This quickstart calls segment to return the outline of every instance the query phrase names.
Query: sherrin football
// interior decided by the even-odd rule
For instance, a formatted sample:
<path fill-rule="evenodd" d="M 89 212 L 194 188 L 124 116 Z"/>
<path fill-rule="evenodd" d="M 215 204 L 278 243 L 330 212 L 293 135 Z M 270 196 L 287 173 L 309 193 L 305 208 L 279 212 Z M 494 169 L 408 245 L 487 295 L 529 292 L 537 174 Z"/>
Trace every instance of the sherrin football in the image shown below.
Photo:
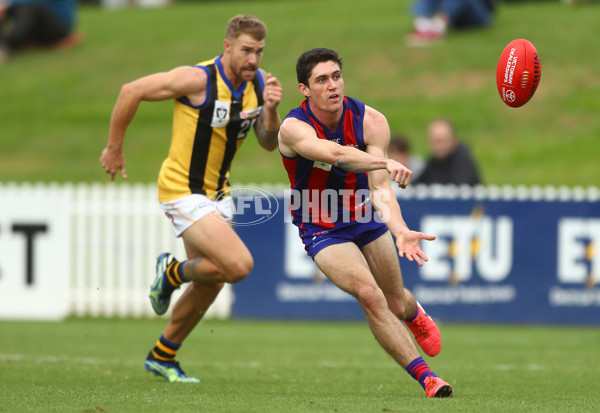
<path fill-rule="evenodd" d="M 498 91 L 503 101 L 510 107 L 518 107 L 522 106 L 532 98 L 539 84 L 541 75 L 541 66 L 539 56 L 536 49 L 532 43 L 525 39 L 515 39 L 509 43 L 503 51 L 497 66 L 496 79 Z"/>

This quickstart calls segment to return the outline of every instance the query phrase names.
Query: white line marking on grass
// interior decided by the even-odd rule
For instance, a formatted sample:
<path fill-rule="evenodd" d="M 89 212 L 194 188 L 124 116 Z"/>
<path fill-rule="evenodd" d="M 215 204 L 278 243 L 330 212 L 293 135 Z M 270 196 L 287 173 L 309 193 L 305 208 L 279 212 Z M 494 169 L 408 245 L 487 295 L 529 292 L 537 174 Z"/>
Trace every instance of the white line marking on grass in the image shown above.
<path fill-rule="evenodd" d="M 0 361 L 21 362 L 52 363 L 71 363 L 95 365 L 111 364 L 109 365 L 143 366 L 144 358 L 136 359 L 99 358 L 91 357 L 80 357 L 62 356 L 40 355 L 12 354 L 6 354 L 0 353 Z M 222 369 L 239 368 L 260 368 L 264 366 L 260 361 L 235 362 L 228 363 L 226 362 L 208 362 L 186 361 L 185 366 L 210 367 Z"/>
<path fill-rule="evenodd" d="M 4 354 L 0 353 L 0 361 L 20 361 L 35 362 L 58 363 L 63 363 L 67 362 L 71 363 L 90 364 L 124 364 L 131 365 L 140 363 L 132 360 L 125 360 L 109 358 L 103 359 L 104 358 L 81 357 L 60 356 L 42 355 L 9 354 Z"/>
<path fill-rule="evenodd" d="M 9 354 L 0 353 L 0 361 L 19 362 L 48 363 L 61 363 L 95 365 L 111 365 L 134 366 L 143 366 L 144 358 L 134 359 L 127 359 L 92 357 L 56 356 L 50 355 L 33 355 L 13 353 Z M 255 369 L 269 367 L 283 367 L 295 364 L 287 361 L 275 361 L 266 365 L 262 362 L 258 361 L 233 362 L 221 361 L 190 361 L 184 360 L 184 366 L 223 369 L 239 368 L 246 369 Z M 307 367 L 311 364 L 316 368 L 351 369 L 395 369 L 399 367 L 393 362 L 368 363 L 335 361 L 323 361 L 315 360 L 314 365 L 313 363 L 305 364 Z M 507 365 L 500 365 L 496 367 L 501 370 L 512 370 L 516 367 Z M 542 366 L 536 366 L 535 369 L 542 369 Z"/>

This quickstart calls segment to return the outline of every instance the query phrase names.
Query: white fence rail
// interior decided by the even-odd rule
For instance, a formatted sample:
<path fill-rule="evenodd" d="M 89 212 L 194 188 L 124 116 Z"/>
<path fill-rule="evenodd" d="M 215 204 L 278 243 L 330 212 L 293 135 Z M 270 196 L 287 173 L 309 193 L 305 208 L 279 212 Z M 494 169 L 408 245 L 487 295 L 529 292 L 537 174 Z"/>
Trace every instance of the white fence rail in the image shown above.
<path fill-rule="evenodd" d="M 138 317 L 153 316 L 153 312 L 148 299 L 149 287 L 154 278 L 156 257 L 163 251 L 173 252 L 178 259 L 186 259 L 182 241 L 176 238 L 169 222 L 158 207 L 156 185 L 100 184 L 56 185 L 0 184 L 0 202 L 4 203 L 20 195 L 21 199 L 29 194 L 36 200 L 59 196 L 62 211 L 52 211 L 67 215 L 67 227 L 59 230 L 68 232 L 68 285 L 69 315 L 81 316 Z M 230 286 L 225 287 L 207 314 L 207 317 L 225 318 L 230 315 L 233 296 Z M 175 292 L 174 301 L 178 298 L 183 289 Z M 0 227 L 0 237 L 7 231 Z"/>
<path fill-rule="evenodd" d="M 154 315 L 148 300 L 149 287 L 154 278 L 155 259 L 161 252 L 170 251 L 180 259 L 186 258 L 182 241 L 174 236 L 170 222 L 163 216 L 158 205 L 155 185 L 127 184 L 0 184 L 0 318 L 39 318 L 56 319 L 66 316 L 146 317 Z M 398 198 L 531 200 L 538 201 L 600 201 L 600 189 L 594 187 L 484 186 L 475 187 L 437 186 L 428 187 L 418 185 L 398 192 Z M 231 286 L 226 286 L 208 312 L 207 317 L 225 318 L 230 316 L 233 300 Z M 267 188 L 278 196 L 283 196 L 283 186 Z M 180 290 L 175 293 L 174 300 L 180 296 Z M 32 248 L 38 246 L 34 254 Z"/>

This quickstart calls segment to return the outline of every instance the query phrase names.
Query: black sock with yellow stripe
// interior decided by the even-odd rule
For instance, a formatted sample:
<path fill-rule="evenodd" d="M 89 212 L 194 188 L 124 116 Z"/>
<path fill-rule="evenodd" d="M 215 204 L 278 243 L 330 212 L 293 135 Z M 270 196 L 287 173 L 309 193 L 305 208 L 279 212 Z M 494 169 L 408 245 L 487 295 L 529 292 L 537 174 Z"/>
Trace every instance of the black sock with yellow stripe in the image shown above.
<path fill-rule="evenodd" d="M 185 261 L 180 262 L 173 260 L 166 269 L 165 273 L 166 275 L 163 279 L 163 291 L 161 295 L 170 295 L 174 290 L 178 288 L 184 283 L 188 281 L 183 274 L 183 265 Z"/>
<path fill-rule="evenodd" d="M 177 352 L 181 346 L 181 344 L 175 343 L 168 340 L 162 334 L 155 346 L 151 352 L 152 357 L 160 361 L 167 362 L 171 362 L 175 361 L 176 356 Z"/>

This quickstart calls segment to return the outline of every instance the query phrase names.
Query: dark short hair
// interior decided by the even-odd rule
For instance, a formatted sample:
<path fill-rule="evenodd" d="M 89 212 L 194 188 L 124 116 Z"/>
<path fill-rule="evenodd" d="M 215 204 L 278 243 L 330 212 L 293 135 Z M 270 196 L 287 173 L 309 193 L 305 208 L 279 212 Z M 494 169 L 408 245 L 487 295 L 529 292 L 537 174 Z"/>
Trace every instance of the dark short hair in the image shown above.
<path fill-rule="evenodd" d="M 257 40 L 261 40 L 265 39 L 267 31 L 266 25 L 259 19 L 249 14 L 240 14 L 231 18 L 228 24 L 226 32 L 226 38 L 230 40 L 235 40 L 243 33 L 248 34 Z"/>
<path fill-rule="evenodd" d="M 338 53 L 333 50 L 325 48 L 316 48 L 305 52 L 299 57 L 296 65 L 296 69 L 298 82 L 308 86 L 308 81 L 315 66 L 319 63 L 331 61 L 337 63 L 341 71 L 342 68 L 342 60 L 339 56 Z"/>

